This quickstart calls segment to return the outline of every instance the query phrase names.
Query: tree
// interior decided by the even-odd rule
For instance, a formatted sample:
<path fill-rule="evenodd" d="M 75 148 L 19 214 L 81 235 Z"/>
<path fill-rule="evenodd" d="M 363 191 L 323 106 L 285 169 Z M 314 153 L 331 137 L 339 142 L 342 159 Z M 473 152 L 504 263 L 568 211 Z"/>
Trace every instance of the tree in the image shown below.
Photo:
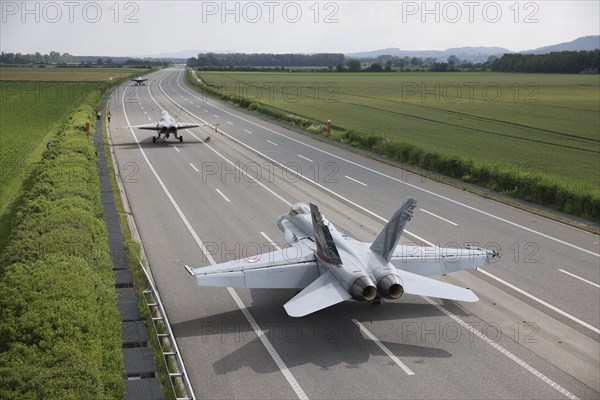
<path fill-rule="evenodd" d="M 383 70 L 383 68 L 381 64 L 379 63 L 374 63 L 369 66 L 371 72 L 382 72 Z"/>
<path fill-rule="evenodd" d="M 102 58 L 98 58 L 96 62 L 97 65 L 103 65 L 103 61 Z"/>
<path fill-rule="evenodd" d="M 349 71 L 353 72 L 357 72 L 361 70 L 361 62 L 357 59 L 353 59 L 351 58 L 346 61 L 347 68 L 348 66 Z"/>
<path fill-rule="evenodd" d="M 457 56 L 453 55 L 452 55 L 447 59 L 449 66 L 454 67 L 452 66 L 458 65 L 460 64 L 460 60 Z"/>
<path fill-rule="evenodd" d="M 498 59 L 498 57 L 494 55 L 490 55 L 487 59 L 487 63 L 492 63 Z"/>
<path fill-rule="evenodd" d="M 417 57 L 413 57 L 410 61 L 410 64 L 413 66 L 418 66 L 422 65 L 423 61 L 421 58 Z"/>

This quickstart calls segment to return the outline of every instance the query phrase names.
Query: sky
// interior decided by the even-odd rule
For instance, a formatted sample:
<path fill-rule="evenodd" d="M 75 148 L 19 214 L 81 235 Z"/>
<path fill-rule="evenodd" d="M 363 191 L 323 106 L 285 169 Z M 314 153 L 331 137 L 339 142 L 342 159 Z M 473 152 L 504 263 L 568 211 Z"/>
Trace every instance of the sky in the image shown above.
<path fill-rule="evenodd" d="M 600 35 L 600 2 L 596 0 L 584 1 L 470 1 L 322 1 L 310 0 L 288 1 L 110 1 L 0 1 L 0 49 L 5 52 L 44 53 L 55 51 L 77 55 L 122 56 L 148 56 L 187 50 L 210 51 L 230 51 L 252 53 L 316 53 L 323 52 L 348 53 L 393 47 L 405 50 L 442 50 L 453 47 L 474 46 L 493 46 L 519 51 L 570 41 L 582 36 Z"/>

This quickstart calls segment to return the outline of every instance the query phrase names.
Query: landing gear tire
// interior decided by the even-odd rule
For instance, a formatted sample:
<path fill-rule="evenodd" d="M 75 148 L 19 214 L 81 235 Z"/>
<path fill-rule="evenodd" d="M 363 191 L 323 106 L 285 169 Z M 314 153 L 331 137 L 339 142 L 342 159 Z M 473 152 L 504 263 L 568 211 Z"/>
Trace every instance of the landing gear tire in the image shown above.
<path fill-rule="evenodd" d="M 183 137 L 181 136 L 179 136 L 179 140 L 181 144 L 183 141 Z"/>
<path fill-rule="evenodd" d="M 156 143 L 157 138 L 156 137 L 152 137 L 153 144 L 154 143 Z"/>

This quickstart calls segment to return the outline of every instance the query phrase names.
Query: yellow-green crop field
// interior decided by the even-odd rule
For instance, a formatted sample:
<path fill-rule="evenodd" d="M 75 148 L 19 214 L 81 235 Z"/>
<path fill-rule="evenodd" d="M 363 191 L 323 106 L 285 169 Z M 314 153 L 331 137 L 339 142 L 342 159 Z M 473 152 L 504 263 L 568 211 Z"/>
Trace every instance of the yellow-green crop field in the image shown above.
<path fill-rule="evenodd" d="M 329 119 L 337 126 L 363 134 L 374 134 L 396 139 L 445 155 L 468 158 L 476 162 L 502 166 L 516 172 L 538 172 L 565 184 L 582 185 L 595 192 L 600 191 L 600 75 L 480 73 L 302 73 L 276 72 L 198 72 L 204 81 L 224 94 L 245 97 L 253 101 L 324 123 Z"/>
<path fill-rule="evenodd" d="M 0 67 L 0 81 L 66 81 L 70 82 L 87 81 L 106 81 L 111 78 L 115 79 L 128 76 L 135 73 L 140 72 L 140 69 L 132 68 L 55 68 L 57 67 L 41 68 L 13 67 Z"/>

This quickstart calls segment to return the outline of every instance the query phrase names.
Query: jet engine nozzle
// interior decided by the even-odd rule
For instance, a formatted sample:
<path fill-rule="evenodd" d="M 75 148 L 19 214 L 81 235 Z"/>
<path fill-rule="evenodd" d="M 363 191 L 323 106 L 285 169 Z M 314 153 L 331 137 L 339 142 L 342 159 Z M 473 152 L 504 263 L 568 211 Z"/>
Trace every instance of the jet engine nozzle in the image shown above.
<path fill-rule="evenodd" d="M 399 276 L 392 274 L 388 274 L 381 277 L 378 282 L 377 288 L 381 296 L 386 298 L 397 299 L 401 297 L 404 292 L 402 284 L 403 283 Z"/>
<path fill-rule="evenodd" d="M 370 277 L 366 276 L 361 276 L 357 278 L 352 282 L 350 293 L 355 299 L 362 300 L 370 301 L 374 299 L 377 295 L 377 289 L 374 282 Z"/>

